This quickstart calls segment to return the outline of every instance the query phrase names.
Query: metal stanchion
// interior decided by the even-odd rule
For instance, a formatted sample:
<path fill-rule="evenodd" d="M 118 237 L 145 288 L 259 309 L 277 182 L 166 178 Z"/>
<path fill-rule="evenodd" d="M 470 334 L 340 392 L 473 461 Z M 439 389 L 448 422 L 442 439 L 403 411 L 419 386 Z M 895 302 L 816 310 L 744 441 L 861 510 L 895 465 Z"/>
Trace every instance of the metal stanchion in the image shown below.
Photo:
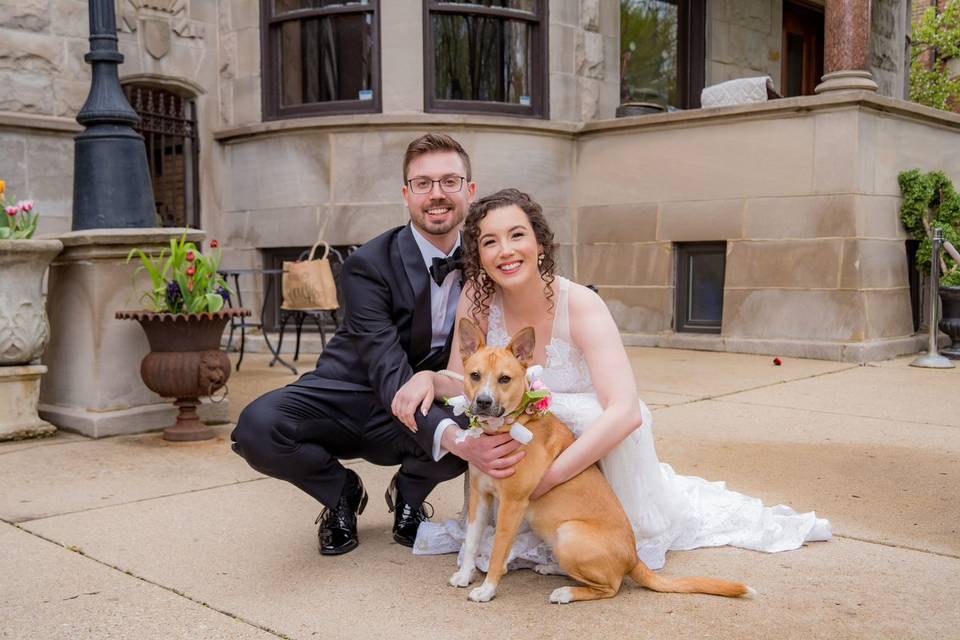
<path fill-rule="evenodd" d="M 909 366 L 946 369 L 954 368 L 954 364 L 947 358 L 938 353 L 937 337 L 938 333 L 938 311 L 939 267 L 940 253 L 944 242 L 942 228 L 935 228 L 931 251 L 931 266 L 929 296 L 930 314 L 928 351 L 926 355 L 916 358 Z"/>

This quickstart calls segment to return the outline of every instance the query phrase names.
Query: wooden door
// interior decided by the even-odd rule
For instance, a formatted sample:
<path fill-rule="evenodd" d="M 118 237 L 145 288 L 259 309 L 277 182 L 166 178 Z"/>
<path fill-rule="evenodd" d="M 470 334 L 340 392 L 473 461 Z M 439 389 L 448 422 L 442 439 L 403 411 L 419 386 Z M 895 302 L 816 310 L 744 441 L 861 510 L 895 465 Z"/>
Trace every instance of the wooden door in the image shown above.
<path fill-rule="evenodd" d="M 812 95 L 823 74 L 824 46 L 824 16 L 823 9 L 800 2 L 785 0 L 783 10 L 782 64 L 781 87 L 781 94 L 785 97 L 804 95 Z"/>

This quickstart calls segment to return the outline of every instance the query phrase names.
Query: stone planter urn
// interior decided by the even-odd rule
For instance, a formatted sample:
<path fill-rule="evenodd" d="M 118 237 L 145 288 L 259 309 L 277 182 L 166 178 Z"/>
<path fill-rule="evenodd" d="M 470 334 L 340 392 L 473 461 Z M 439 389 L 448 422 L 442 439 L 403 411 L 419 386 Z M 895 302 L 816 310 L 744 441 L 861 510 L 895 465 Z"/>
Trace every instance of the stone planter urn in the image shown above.
<path fill-rule="evenodd" d="M 942 311 L 939 328 L 951 338 L 952 344 L 948 347 L 941 350 L 941 354 L 953 360 L 960 360 L 960 287 L 940 287 L 939 293 Z"/>
<path fill-rule="evenodd" d="M 0 440 L 14 439 L 53 434 L 56 428 L 38 417 L 37 408 L 39 396 L 40 378 L 47 368 L 37 362 L 49 341 L 49 325 L 42 293 L 43 276 L 51 262 L 64 249 L 60 240 L 20 239 L 16 240 L 0 240 Z"/>
<path fill-rule="evenodd" d="M 140 371 L 143 382 L 147 387 L 161 396 L 175 399 L 175 404 L 179 410 L 175 425 L 163 430 L 163 438 L 172 441 L 192 441 L 210 439 L 215 435 L 213 429 L 200 421 L 196 412 L 202 396 L 211 396 L 226 386 L 231 367 L 227 354 L 220 347 L 221 334 L 231 317 L 251 315 L 249 309 L 224 309 L 215 313 L 186 314 L 157 313 L 145 311 L 121 311 L 116 313 L 116 318 L 137 320 L 146 334 L 151 351 L 142 359 Z"/>

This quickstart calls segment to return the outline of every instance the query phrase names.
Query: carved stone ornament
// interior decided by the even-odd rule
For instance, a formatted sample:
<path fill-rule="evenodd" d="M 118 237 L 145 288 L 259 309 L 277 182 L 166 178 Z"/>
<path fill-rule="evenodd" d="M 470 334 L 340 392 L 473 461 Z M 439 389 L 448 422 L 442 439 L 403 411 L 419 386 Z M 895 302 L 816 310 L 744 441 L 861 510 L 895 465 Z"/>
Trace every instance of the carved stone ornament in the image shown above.
<path fill-rule="evenodd" d="M 46 268 L 62 249 L 62 243 L 58 240 L 1 240 L 0 245 L 0 280 L 3 284 L 0 294 L 0 365 L 24 365 L 39 358 L 47 344 L 49 336 L 49 326 L 41 286 Z"/>
<path fill-rule="evenodd" d="M 163 39 L 167 40 L 166 50 L 169 51 L 170 32 L 181 38 L 190 39 L 204 39 L 205 33 L 203 25 L 189 19 L 189 0 L 118 0 L 117 12 L 118 32 L 135 33 L 142 21 L 144 30 L 147 34 L 146 47 L 149 53 L 157 59 L 166 55 L 166 51 L 159 55 L 155 54 L 151 47 L 158 52 L 163 50 Z M 167 35 L 149 35 L 150 31 L 157 32 L 160 28 L 153 22 L 167 22 Z"/>
<path fill-rule="evenodd" d="M 143 30 L 143 41 L 146 51 L 153 57 L 159 60 L 168 54 L 170 50 L 171 38 L 171 28 L 169 20 L 164 20 L 152 18 L 145 18 L 142 20 Z"/>

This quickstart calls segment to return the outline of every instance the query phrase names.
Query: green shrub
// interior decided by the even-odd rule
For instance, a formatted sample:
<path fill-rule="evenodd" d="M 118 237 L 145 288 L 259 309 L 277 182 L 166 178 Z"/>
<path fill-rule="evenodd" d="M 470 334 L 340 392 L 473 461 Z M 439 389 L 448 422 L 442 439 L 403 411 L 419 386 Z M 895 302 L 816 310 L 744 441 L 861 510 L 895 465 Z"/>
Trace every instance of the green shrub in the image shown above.
<path fill-rule="evenodd" d="M 898 180 L 903 196 L 903 202 L 900 209 L 900 218 L 910 235 L 920 243 L 916 258 L 917 269 L 922 273 L 929 273 L 931 256 L 933 229 L 939 227 L 943 229 L 944 238 L 960 249 L 960 198 L 946 174 L 939 170 L 927 173 L 914 169 L 899 174 Z M 960 286 L 960 266 L 943 250 L 940 265 L 940 286 Z"/>

